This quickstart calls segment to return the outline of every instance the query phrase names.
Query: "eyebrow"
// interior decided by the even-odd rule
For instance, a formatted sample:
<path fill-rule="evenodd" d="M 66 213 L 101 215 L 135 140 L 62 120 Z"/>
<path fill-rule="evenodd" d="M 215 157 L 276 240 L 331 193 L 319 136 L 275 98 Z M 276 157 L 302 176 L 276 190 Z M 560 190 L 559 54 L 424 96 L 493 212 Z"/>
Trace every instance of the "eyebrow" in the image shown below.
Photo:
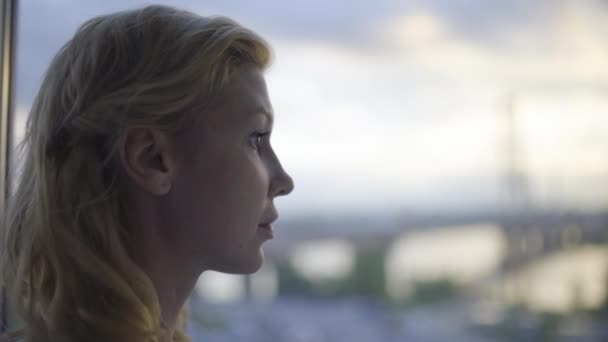
<path fill-rule="evenodd" d="M 252 115 L 261 115 L 265 116 L 269 123 L 272 125 L 274 120 L 273 121 L 273 116 L 269 112 L 262 108 L 258 108 L 252 111 Z"/>

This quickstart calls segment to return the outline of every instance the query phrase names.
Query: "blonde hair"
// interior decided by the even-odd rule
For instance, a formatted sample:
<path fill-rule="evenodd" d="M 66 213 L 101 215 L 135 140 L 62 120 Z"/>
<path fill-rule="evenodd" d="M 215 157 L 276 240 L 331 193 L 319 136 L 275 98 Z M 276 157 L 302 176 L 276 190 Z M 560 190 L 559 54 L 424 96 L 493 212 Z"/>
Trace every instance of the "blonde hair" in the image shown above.
<path fill-rule="evenodd" d="M 129 127 L 153 127 L 177 134 L 200 120 L 202 113 L 238 66 L 247 63 L 264 69 L 270 62 L 269 46 L 258 36 L 225 17 L 201 17 L 193 13 L 164 6 L 148 7 L 96 17 L 84 23 L 54 58 L 45 76 L 28 118 L 25 137 L 20 147 L 24 157 L 20 178 L 3 217 L 0 267 L 2 283 L 12 291 L 25 326 L 27 340 L 38 341 L 52 335 L 54 341 L 161 341 L 165 332 L 160 325 L 160 309 L 156 292 L 151 281 L 130 256 L 130 231 L 126 223 L 117 180 L 118 173 L 112 161 L 115 155 L 117 138 Z M 182 327 L 173 340 L 187 340 Z"/>

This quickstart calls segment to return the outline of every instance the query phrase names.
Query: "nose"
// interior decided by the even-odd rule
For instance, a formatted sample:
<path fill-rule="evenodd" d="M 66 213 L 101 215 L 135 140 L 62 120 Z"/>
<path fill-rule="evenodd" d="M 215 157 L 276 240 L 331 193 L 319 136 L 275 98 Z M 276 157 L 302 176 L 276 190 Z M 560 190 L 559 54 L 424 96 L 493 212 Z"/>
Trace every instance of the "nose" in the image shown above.
<path fill-rule="evenodd" d="M 282 167 L 279 167 L 279 170 L 273 180 L 271 184 L 270 194 L 272 198 L 280 196 L 285 196 L 292 192 L 294 188 L 294 182 L 291 176 L 286 173 Z"/>

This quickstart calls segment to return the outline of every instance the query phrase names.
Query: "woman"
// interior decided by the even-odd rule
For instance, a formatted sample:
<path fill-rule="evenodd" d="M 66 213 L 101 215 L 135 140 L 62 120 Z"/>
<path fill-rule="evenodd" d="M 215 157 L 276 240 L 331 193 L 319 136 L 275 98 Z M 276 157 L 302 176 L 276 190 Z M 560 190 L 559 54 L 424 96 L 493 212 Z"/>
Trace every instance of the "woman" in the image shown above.
<path fill-rule="evenodd" d="M 98 17 L 84 23 L 51 63 L 32 108 L 22 146 L 24 162 L 16 191 L 10 200 L 3 223 L 1 270 L 3 284 L 12 291 L 25 326 L 25 341 L 187 341 L 180 315 L 199 275 L 207 270 L 250 275 L 260 268 L 263 260 L 262 243 L 272 238 L 272 223 L 278 216 L 272 200 L 293 190 L 293 183 L 280 164 L 269 142 L 274 117 L 262 73 L 271 59 L 268 46 L 260 37 L 225 17 L 207 18 L 165 6 L 152 6 Z"/>

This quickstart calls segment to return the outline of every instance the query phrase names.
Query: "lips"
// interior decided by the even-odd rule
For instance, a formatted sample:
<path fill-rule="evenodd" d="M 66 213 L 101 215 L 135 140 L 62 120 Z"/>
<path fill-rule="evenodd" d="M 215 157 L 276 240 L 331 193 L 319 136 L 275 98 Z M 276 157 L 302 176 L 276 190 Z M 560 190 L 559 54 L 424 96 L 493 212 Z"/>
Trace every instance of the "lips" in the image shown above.
<path fill-rule="evenodd" d="M 277 216 L 276 211 L 269 219 L 261 221 L 263 222 L 258 225 L 258 227 L 260 232 L 267 236 L 267 237 L 272 239 L 274 236 L 273 228 L 272 223 L 278 219 L 278 214 Z"/>
<path fill-rule="evenodd" d="M 259 227 L 265 229 L 270 229 L 271 231 L 272 227 L 272 224 L 270 223 L 266 223 L 264 224 L 260 224 Z"/>
<path fill-rule="evenodd" d="M 276 216 L 268 220 L 266 220 L 259 224 L 260 227 L 271 227 L 273 222 L 277 220 L 278 218 L 278 216 Z"/>
<path fill-rule="evenodd" d="M 267 223 L 265 224 L 260 224 L 258 227 L 260 232 L 261 232 L 267 236 L 267 237 L 272 238 L 274 237 L 274 233 L 273 231 L 272 224 L 271 223 Z"/>

